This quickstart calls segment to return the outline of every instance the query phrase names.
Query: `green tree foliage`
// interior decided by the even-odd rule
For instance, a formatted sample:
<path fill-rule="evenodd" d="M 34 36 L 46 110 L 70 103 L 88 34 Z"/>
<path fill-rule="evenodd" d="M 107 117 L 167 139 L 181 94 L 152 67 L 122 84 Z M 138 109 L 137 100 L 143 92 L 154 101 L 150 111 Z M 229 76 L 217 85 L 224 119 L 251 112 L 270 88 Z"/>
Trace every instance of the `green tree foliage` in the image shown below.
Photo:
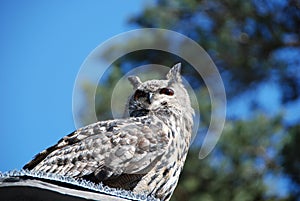
<path fill-rule="evenodd" d="M 173 200 L 233 200 L 240 201 L 263 200 L 278 200 L 276 193 L 272 194 L 271 189 L 265 184 L 263 179 L 265 174 L 272 174 L 276 175 L 281 169 L 276 161 L 276 157 L 272 156 L 269 152 L 276 151 L 281 146 L 281 142 L 271 139 L 270 136 L 277 137 L 281 137 L 281 129 L 278 125 L 280 117 L 270 119 L 262 115 L 258 115 L 251 120 L 247 121 L 240 120 L 236 121 L 228 121 L 224 129 L 223 134 L 217 146 L 211 154 L 205 159 L 200 162 L 197 156 L 199 149 L 193 147 L 190 153 L 178 187 L 173 197 Z"/>
<path fill-rule="evenodd" d="M 299 145 L 300 139 L 300 125 L 298 124 L 299 125 L 295 125 L 290 128 L 289 129 L 289 135 L 288 142 L 284 147 L 282 150 L 283 160 L 283 165 L 284 169 L 291 177 L 294 183 L 293 193 L 299 198 L 300 198 L 300 153 Z"/>
<path fill-rule="evenodd" d="M 223 1 L 217 0 L 205 1 L 207 0 L 177 0 L 173 1 L 163 0 L 158 0 L 155 4 L 144 9 L 142 13 L 131 19 L 131 23 L 136 24 L 141 27 L 151 27 L 171 29 L 182 33 L 197 41 L 210 55 L 216 63 L 220 71 L 229 74 L 225 77 L 230 84 L 237 87 L 227 87 L 227 92 L 234 92 L 233 95 L 250 87 L 255 86 L 268 79 L 275 79 L 285 83 L 282 87 L 284 91 L 289 91 L 282 96 L 284 101 L 295 100 L 300 93 L 299 71 L 293 68 L 287 69 L 287 64 L 292 67 L 299 65 L 299 58 L 296 57 L 286 60 L 279 55 L 283 51 L 299 52 L 300 43 L 299 38 L 299 26 L 300 22 L 299 9 L 299 1 L 269 1 L 265 0 L 257 1 L 254 0 L 250 1 L 228 0 Z"/>
<path fill-rule="evenodd" d="M 223 133 L 214 151 L 206 159 L 198 160 L 198 154 L 204 134 L 209 124 L 211 107 L 207 90 L 200 77 L 197 76 L 183 59 L 183 75 L 193 86 L 199 101 L 199 106 L 201 114 L 201 121 L 199 133 L 193 144 L 177 188 L 172 199 L 177 200 L 199 200 L 203 201 L 222 200 L 250 201 L 255 200 L 299 200 L 300 173 L 299 135 L 299 117 L 289 122 L 284 113 L 285 108 L 293 104 L 300 113 L 299 103 L 300 83 L 299 59 L 300 55 L 300 2 L 296 0 L 277 1 L 257 0 L 244 1 L 232 0 L 176 0 L 172 1 L 158 0 L 148 5 L 138 14 L 130 19 L 129 24 L 147 28 L 152 27 L 170 29 L 184 34 L 199 43 L 209 54 L 213 59 L 221 73 L 229 100 L 229 104 L 236 99 L 249 99 L 247 107 L 251 108 L 246 117 L 236 116 L 230 116 L 227 120 Z M 100 119 L 110 118 L 110 98 L 115 85 L 122 75 L 141 64 L 155 63 L 170 66 L 181 59 L 176 56 L 161 51 L 149 50 L 132 52 L 117 60 L 104 83 L 98 87 L 96 102 L 96 108 Z M 262 85 L 270 82 L 277 85 L 280 98 L 280 105 L 275 112 L 271 113 L 262 109 L 260 103 L 256 98 L 256 89 Z M 121 44 L 117 44 L 108 49 L 106 55 L 108 57 L 119 49 L 128 46 L 139 45 L 137 40 L 129 40 Z M 169 48 L 177 42 L 171 39 L 163 45 Z M 281 185 L 283 177 L 289 177 L 292 182 Z M 151 43 L 151 37 L 142 36 L 141 40 L 147 40 Z M 85 90 L 88 96 L 90 87 L 87 83 Z M 267 182 L 267 177 L 273 177 L 273 183 Z M 88 119 L 88 114 L 83 113 L 83 119 Z M 281 189 L 281 186 L 290 186 L 286 189 Z"/>

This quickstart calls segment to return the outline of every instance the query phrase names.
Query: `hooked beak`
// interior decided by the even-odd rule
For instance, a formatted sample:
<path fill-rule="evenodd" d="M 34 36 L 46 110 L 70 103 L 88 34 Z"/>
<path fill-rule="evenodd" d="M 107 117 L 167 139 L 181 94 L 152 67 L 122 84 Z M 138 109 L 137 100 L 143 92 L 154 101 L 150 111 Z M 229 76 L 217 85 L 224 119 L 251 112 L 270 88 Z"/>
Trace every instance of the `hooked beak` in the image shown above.
<path fill-rule="evenodd" d="M 147 95 L 147 101 L 150 105 L 152 103 L 153 93 L 149 92 Z"/>

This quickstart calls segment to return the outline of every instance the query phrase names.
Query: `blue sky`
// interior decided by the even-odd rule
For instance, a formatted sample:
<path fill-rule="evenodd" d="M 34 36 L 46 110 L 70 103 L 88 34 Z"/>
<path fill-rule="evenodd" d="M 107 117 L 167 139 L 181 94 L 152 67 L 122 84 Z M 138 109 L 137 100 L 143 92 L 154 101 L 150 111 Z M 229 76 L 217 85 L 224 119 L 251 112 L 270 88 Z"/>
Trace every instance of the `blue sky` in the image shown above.
<path fill-rule="evenodd" d="M 0 171 L 5 171 L 13 169 L 19 169 L 35 155 L 40 151 L 55 143 L 62 137 L 75 129 L 72 114 L 72 91 L 77 72 L 87 55 L 99 44 L 113 36 L 132 29 L 126 22 L 129 16 L 140 11 L 143 6 L 143 1 L 135 0 L 128 1 L 120 6 L 120 1 L 112 0 L 103 2 L 95 0 L 85 1 L 68 1 L 64 0 L 42 1 L 29 0 L 25 1 L 12 1 L 6 0 L 0 2 L 0 23 L 1 29 L 0 46 L 0 64 L 1 68 L 0 79 L 0 89 L 1 95 L 0 104 L 1 110 L 0 123 L 1 127 L 0 166 Z"/>

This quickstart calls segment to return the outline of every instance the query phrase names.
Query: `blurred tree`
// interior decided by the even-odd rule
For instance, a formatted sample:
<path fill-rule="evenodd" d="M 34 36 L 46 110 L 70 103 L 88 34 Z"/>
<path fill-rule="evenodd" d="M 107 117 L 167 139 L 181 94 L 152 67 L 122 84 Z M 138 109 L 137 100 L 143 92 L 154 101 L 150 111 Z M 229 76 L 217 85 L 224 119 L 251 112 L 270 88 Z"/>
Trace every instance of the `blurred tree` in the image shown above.
<path fill-rule="evenodd" d="M 214 0 L 209 1 L 205 0 L 178 0 L 172 1 L 162 0 L 158 0 L 152 6 L 146 7 L 140 15 L 131 18 L 130 22 L 141 27 L 150 27 L 170 29 L 180 32 L 198 42 L 211 56 L 221 72 L 223 72 L 223 79 L 235 87 L 227 87 L 227 92 L 236 96 L 237 93 L 255 87 L 262 82 L 270 79 L 282 82 L 282 90 L 290 93 L 284 93 L 282 97 L 285 102 L 297 99 L 300 93 L 299 65 L 300 59 L 299 51 L 300 43 L 300 2 L 295 0 L 283 1 L 252 0 L 247 2 L 235 0 L 226 1 Z M 294 57 L 287 56 L 295 53 Z"/>
<path fill-rule="evenodd" d="M 270 155 L 270 152 L 276 151 L 281 145 L 281 141 L 271 140 L 270 136 L 276 137 L 275 132 L 278 138 L 282 134 L 278 125 L 280 118 L 279 116 L 271 119 L 261 115 L 258 115 L 251 120 L 247 121 L 240 120 L 236 121 L 228 121 L 225 128 L 222 136 L 213 152 L 205 159 L 201 161 L 197 160 L 197 153 L 198 149 L 195 147 L 192 148 L 188 158 L 178 187 L 173 196 L 173 200 L 224 200 L 249 201 L 253 200 L 257 201 L 262 200 L 287 200 L 287 198 L 278 198 L 275 192 L 270 192 L 269 187 L 265 184 L 263 179 L 266 174 L 272 174 L 276 175 L 281 169 L 277 162 L 275 156 Z"/>
<path fill-rule="evenodd" d="M 283 158 L 283 165 L 284 169 L 291 177 L 294 183 L 293 189 L 292 190 L 294 194 L 294 196 L 300 198 L 300 151 L 299 147 L 300 137 L 300 125 L 293 125 L 289 130 L 289 143 L 288 143 L 284 146 L 282 150 Z"/>
<path fill-rule="evenodd" d="M 299 102 L 300 86 L 300 2 L 296 0 L 277 1 L 257 0 L 244 1 L 230 0 L 180 0 L 169 1 L 165 0 L 158 0 L 146 6 L 138 15 L 130 18 L 130 24 L 147 28 L 161 28 L 170 29 L 181 33 L 191 38 L 200 44 L 210 54 L 217 66 L 225 84 L 229 101 L 241 97 L 250 91 L 255 92 L 260 85 L 270 82 L 277 84 L 282 103 L 275 113 L 271 114 L 260 108 L 260 104 L 255 97 L 248 97 L 252 113 L 245 118 L 238 116 L 228 119 L 222 136 L 213 152 L 203 160 L 198 160 L 199 145 L 203 136 L 198 135 L 189 154 L 182 176 L 172 200 L 235 200 L 239 201 L 262 200 L 300 200 L 299 186 L 290 183 L 291 189 L 280 189 L 281 176 L 286 173 L 295 184 L 300 185 L 299 177 L 300 173 L 298 146 L 299 140 L 299 116 L 294 122 L 286 122 L 283 111 L 286 106 Z M 110 118 L 110 95 L 121 75 L 142 64 L 155 63 L 170 66 L 178 61 L 183 62 L 184 66 L 189 66 L 187 62 L 171 54 L 165 52 L 152 50 L 135 51 L 116 60 L 105 83 L 98 87 L 96 103 L 97 111 L 100 119 Z M 211 107 L 207 90 L 202 81 L 191 68 L 185 67 L 183 71 L 184 76 L 192 85 L 200 101 L 199 106 L 201 113 L 201 133 L 205 132 L 209 124 Z M 107 57 L 119 49 L 128 46 L 139 45 L 135 39 L 107 48 Z M 169 39 L 162 44 L 168 48 L 180 41 Z M 271 176 L 276 179 L 273 187 L 266 183 L 266 176 Z M 151 43 L 151 36 L 142 36 L 141 40 L 146 39 Z M 88 114 L 83 114 L 83 119 L 88 119 Z M 292 190 L 292 186 L 296 186 L 296 190 Z M 87 83 L 87 96 L 89 87 Z"/>

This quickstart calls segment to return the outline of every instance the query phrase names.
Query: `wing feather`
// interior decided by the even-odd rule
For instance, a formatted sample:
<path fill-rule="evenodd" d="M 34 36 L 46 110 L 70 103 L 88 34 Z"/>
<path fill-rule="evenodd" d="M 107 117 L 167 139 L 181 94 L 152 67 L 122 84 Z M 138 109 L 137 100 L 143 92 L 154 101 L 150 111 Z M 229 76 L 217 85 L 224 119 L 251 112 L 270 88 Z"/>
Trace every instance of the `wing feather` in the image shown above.
<path fill-rule="evenodd" d="M 64 137 L 55 145 L 39 153 L 34 159 L 24 166 L 24 169 L 31 169 L 37 171 L 42 171 L 77 177 L 83 177 L 92 174 L 99 178 L 112 177 L 124 174 L 145 174 L 151 169 L 164 153 L 169 143 L 170 130 L 164 123 L 154 116 L 142 117 L 98 122 L 82 128 Z"/>

